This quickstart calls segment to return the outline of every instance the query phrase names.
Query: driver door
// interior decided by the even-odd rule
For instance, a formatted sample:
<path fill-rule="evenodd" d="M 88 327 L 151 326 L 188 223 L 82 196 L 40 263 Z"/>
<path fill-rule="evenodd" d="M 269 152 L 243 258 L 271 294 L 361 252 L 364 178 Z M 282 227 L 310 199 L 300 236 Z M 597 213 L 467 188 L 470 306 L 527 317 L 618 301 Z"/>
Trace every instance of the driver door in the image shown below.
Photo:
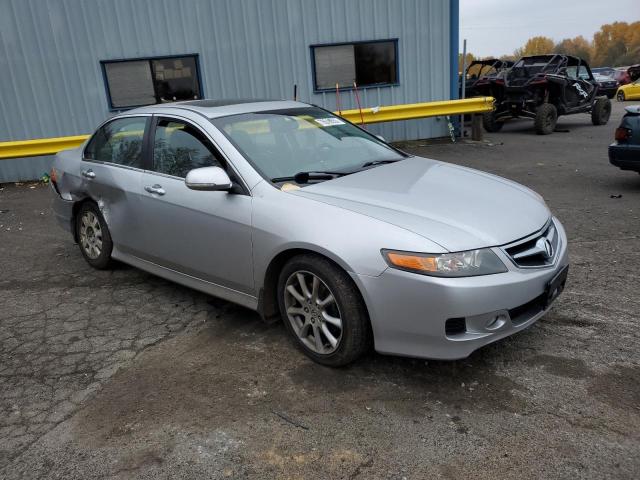
<path fill-rule="evenodd" d="M 596 88 L 595 83 L 590 72 L 585 65 L 581 64 L 580 65 L 569 67 L 568 70 L 569 81 L 565 92 L 567 103 L 570 107 L 577 107 L 586 103 L 590 103 L 592 97 Z"/>
<path fill-rule="evenodd" d="M 142 210 L 144 214 L 147 243 L 145 252 L 147 260 L 188 277 L 193 277 L 213 285 L 215 295 L 215 285 L 254 296 L 252 265 L 251 220 L 252 203 L 249 194 L 220 191 L 197 191 L 187 188 L 184 181 L 186 174 L 192 169 L 208 166 L 221 166 L 234 178 L 224 158 L 200 128 L 187 120 L 177 117 L 154 117 L 150 133 L 151 159 L 150 170 L 144 172 L 142 179 Z"/>

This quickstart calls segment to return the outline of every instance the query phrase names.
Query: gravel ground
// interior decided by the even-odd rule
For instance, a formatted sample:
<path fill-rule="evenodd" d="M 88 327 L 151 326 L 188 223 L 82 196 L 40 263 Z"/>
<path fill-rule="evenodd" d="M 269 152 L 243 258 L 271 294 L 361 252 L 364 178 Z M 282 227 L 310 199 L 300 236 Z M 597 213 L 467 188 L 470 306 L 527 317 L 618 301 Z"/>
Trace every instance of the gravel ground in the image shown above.
<path fill-rule="evenodd" d="M 482 144 L 412 143 L 408 148 L 418 154 L 484 170 L 516 180 L 538 191 L 565 225 L 570 241 L 571 271 L 568 287 L 547 316 L 526 331 L 478 351 L 464 361 L 440 362 L 387 357 L 373 353 L 349 368 L 334 370 L 315 365 L 294 349 L 281 324 L 265 326 L 256 314 L 122 265 L 109 272 L 93 271 L 50 215 L 48 186 L 0 185 L 0 478 L 313 478 L 378 479 L 467 478 L 640 478 L 640 296 L 640 175 L 610 167 L 605 153 L 622 113 L 622 105 L 615 102 L 612 120 L 606 127 L 592 127 L 587 116 L 562 117 L 558 128 L 570 130 L 543 137 L 534 135 L 531 122 L 514 122 Z"/>

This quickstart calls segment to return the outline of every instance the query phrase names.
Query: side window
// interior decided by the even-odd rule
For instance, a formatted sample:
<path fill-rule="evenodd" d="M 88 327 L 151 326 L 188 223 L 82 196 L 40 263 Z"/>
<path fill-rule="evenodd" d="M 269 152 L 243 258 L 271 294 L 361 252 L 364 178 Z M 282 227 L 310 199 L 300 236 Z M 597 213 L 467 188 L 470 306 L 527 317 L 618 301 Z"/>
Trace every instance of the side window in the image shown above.
<path fill-rule="evenodd" d="M 569 66 L 566 68 L 567 76 L 574 79 L 578 78 L 578 67 L 576 66 Z"/>
<path fill-rule="evenodd" d="M 133 117 L 131 118 L 124 118 L 115 120 L 105 125 L 98 130 L 88 145 L 85 150 L 85 159 L 112 163 L 131 167 L 142 168 L 142 148 L 145 128 L 147 121 L 147 117 Z"/>
<path fill-rule="evenodd" d="M 168 119 L 160 119 L 157 123 L 154 142 L 153 165 L 153 170 L 157 172 L 184 178 L 191 169 L 210 166 L 223 166 L 220 156 L 213 148 L 198 129 L 186 123 Z"/>

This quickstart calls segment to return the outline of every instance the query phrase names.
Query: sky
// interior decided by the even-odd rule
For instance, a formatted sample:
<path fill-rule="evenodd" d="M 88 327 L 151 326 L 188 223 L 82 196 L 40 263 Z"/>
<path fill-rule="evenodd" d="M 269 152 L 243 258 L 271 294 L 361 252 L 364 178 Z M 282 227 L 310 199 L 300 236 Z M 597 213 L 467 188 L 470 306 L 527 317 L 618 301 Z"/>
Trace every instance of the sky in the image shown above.
<path fill-rule="evenodd" d="M 616 0 L 608 2 L 601 0 L 460 0 L 460 53 L 463 48 L 463 40 L 467 38 L 467 50 L 478 57 L 497 56 L 512 54 L 515 49 L 523 46 L 528 39 L 534 36 L 547 36 L 556 41 L 582 35 L 589 41 L 601 25 L 618 21 L 632 22 L 640 20 L 640 0 Z"/>

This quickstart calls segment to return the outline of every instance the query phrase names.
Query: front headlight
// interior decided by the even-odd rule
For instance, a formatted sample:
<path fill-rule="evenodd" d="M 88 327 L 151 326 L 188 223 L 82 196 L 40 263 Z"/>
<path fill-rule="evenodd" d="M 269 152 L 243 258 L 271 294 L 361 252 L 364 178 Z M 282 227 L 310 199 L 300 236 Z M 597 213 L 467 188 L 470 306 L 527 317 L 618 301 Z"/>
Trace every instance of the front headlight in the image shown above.
<path fill-rule="evenodd" d="M 491 249 L 480 249 L 454 253 L 432 254 L 397 251 L 384 249 L 381 253 L 390 267 L 421 274 L 440 277 L 463 277 L 485 275 L 508 272 L 506 266 Z"/>

